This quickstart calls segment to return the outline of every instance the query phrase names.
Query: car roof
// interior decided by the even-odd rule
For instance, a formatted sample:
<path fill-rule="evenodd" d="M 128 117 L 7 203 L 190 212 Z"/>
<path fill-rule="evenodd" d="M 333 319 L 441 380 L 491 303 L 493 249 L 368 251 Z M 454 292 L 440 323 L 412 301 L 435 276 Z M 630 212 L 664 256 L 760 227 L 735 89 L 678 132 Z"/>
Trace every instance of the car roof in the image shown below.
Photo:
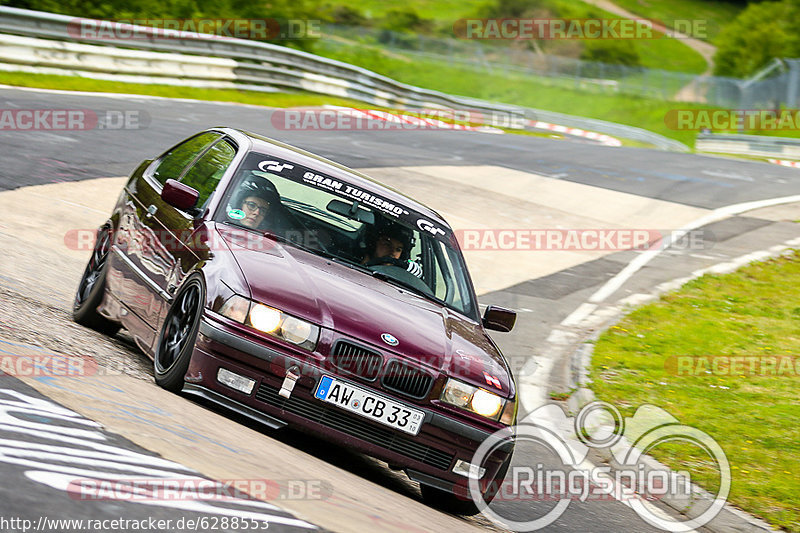
<path fill-rule="evenodd" d="M 292 161 L 351 184 L 377 194 L 391 201 L 412 209 L 420 214 L 430 218 L 446 227 L 450 226 L 438 213 L 429 207 L 378 181 L 358 171 L 312 153 L 268 137 L 235 128 L 223 127 L 216 129 L 231 135 L 234 139 L 244 137 L 248 139 L 251 145 L 250 151 L 263 151 L 271 155 Z"/>

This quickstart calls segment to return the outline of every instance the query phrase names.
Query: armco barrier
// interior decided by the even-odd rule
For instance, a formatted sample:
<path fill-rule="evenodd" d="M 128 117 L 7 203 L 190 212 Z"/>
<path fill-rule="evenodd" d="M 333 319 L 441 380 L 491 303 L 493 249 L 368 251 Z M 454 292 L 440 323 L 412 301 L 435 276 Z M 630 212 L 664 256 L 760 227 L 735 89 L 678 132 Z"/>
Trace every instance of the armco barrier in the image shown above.
<path fill-rule="evenodd" d="M 696 147 L 697 151 L 725 153 L 770 157 L 782 156 L 792 159 L 800 159 L 800 138 L 791 138 L 751 135 L 737 134 L 724 134 L 702 133 L 696 137 Z"/>
<path fill-rule="evenodd" d="M 597 120 L 450 95 L 404 84 L 359 67 L 281 46 L 255 41 L 182 32 L 180 38 L 166 37 L 151 28 L 136 27 L 137 33 L 148 37 L 122 41 L 96 36 L 76 35 L 68 30 L 78 19 L 68 16 L 0 6 L 0 70 L 81 74 L 98 78 L 155 83 L 218 87 L 236 86 L 253 90 L 273 91 L 277 89 L 301 90 L 350 98 L 381 106 L 415 108 L 443 108 L 468 109 L 480 112 L 486 117 L 488 125 L 522 129 L 529 118 L 646 142 L 666 150 L 689 151 L 688 147 L 678 142 L 639 128 Z"/>

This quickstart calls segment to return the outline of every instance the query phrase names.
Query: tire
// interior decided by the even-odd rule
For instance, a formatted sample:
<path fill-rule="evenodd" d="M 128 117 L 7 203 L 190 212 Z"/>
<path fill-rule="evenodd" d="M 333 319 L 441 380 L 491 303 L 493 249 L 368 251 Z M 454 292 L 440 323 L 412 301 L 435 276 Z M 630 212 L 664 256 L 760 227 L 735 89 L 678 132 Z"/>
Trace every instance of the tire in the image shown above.
<path fill-rule="evenodd" d="M 111 248 L 111 228 L 105 227 L 99 231 L 91 257 L 88 262 L 78 287 L 73 305 L 72 317 L 75 322 L 105 334 L 112 336 L 118 332 L 121 326 L 99 314 L 97 309 L 102 302 L 104 296 L 108 263 L 107 259 Z"/>
<path fill-rule="evenodd" d="M 201 317 L 204 309 L 205 293 L 205 287 L 199 275 L 190 278 L 185 282 L 173 301 L 165 319 L 157 344 L 154 356 L 154 366 L 155 382 L 164 389 L 177 393 L 181 391 L 194 348 Z"/>

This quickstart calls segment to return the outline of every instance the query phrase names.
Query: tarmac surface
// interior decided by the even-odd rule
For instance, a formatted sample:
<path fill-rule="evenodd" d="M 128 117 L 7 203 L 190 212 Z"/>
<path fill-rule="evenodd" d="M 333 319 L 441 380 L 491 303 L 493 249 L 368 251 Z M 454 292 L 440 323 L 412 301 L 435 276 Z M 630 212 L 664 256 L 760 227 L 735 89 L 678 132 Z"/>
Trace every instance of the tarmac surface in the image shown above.
<path fill-rule="evenodd" d="M 48 476 L 30 475 L 31 469 L 65 473 L 69 464 L 64 449 L 53 450 L 49 467 L 24 463 L 19 450 L 47 444 L 24 426 L 33 418 L 51 426 L 54 414 L 70 417 L 69 427 L 87 427 L 104 437 L 82 435 L 128 451 L 169 461 L 170 476 L 206 476 L 213 479 L 266 479 L 284 485 L 304 480 L 326 488 L 328 497 L 275 497 L 260 513 L 272 516 L 270 529 L 314 526 L 337 531 L 390 530 L 499 529 L 483 517 L 465 519 L 446 515 L 423 505 L 413 484 L 381 463 L 290 432 L 270 432 L 193 401 L 166 393 L 152 383 L 148 361 L 121 335 L 112 341 L 70 323 L 68 315 L 73 293 L 89 251 L 67 247 L 64 237 L 69 230 L 95 228 L 105 220 L 128 174 L 136 164 L 203 128 L 226 124 L 266 134 L 362 170 L 440 211 L 456 230 L 492 230 L 647 229 L 667 234 L 731 204 L 800 194 L 800 174 L 795 169 L 718 158 L 631 148 L 611 148 L 563 140 L 449 131 L 275 131 L 264 108 L 136 97 L 119 97 L 0 89 L 0 108 L 44 108 L 136 111 L 147 118 L 147 128 L 61 132 L 0 132 L 0 248 L 0 295 L 4 302 L 0 346 L 10 357 L 24 357 L 40 352 L 62 356 L 89 356 L 113 370 L 83 377 L 2 377 L 0 402 L 46 400 L 39 412 L 3 419 L 0 475 L 15 482 L 4 484 L 0 515 L 37 520 L 42 516 L 65 518 L 179 516 L 163 505 L 74 500 Z M 500 304 L 520 311 L 514 333 L 492 335 L 518 371 L 518 377 L 541 395 L 570 388 L 575 375 L 567 357 L 548 362 L 546 374 L 529 363 L 546 360 L 557 330 L 582 335 L 561 323 L 642 252 L 609 250 L 526 249 L 464 251 L 482 304 Z M 695 241 L 663 251 L 600 303 L 616 304 L 670 280 L 755 250 L 767 249 L 800 235 L 798 204 L 788 204 L 742 213 L 699 228 Z M 624 504 L 616 501 L 574 502 L 546 531 L 656 531 Z M 499 502 L 496 509 L 508 518 L 523 519 L 545 512 L 550 502 Z M 530 465 L 551 460 L 537 448 L 528 444 L 517 449 L 514 465 Z M 225 502 L 226 510 L 205 514 L 241 512 L 241 503 Z M 16 427 L 28 430 L 23 445 Z M 85 442 L 67 445 L 85 451 Z M 198 513 L 181 510 L 189 519 Z"/>

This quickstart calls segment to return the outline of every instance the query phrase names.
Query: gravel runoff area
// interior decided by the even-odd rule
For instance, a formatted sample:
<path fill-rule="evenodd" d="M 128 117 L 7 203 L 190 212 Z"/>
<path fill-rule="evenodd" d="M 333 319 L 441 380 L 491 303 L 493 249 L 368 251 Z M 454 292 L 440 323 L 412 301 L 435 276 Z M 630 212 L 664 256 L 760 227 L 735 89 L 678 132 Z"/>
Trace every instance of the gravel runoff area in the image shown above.
<path fill-rule="evenodd" d="M 46 354 L 67 357 L 92 358 L 107 374 L 122 373 L 138 379 L 152 380 L 152 362 L 137 349 L 132 338 L 123 330 L 114 337 L 106 336 L 73 322 L 69 312 L 61 308 L 38 301 L 0 285 L 0 300 L 4 302 L 0 309 L 0 341 L 14 342 L 44 349 Z"/>

